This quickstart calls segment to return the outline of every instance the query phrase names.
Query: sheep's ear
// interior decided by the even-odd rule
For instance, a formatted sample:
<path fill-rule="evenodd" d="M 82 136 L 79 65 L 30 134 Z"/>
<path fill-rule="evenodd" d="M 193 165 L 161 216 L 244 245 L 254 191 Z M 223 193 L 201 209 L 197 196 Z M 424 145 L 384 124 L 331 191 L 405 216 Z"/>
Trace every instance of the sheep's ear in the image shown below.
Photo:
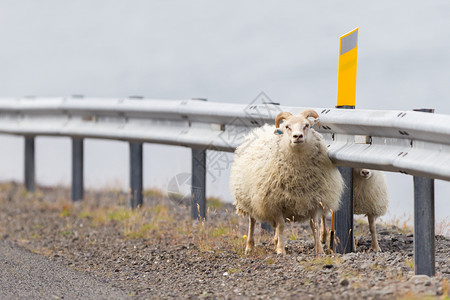
<path fill-rule="evenodd" d="M 283 131 L 281 129 L 277 128 L 276 128 L 274 132 L 275 135 L 282 135 L 283 133 Z"/>
<path fill-rule="evenodd" d="M 310 123 L 311 127 L 316 124 L 317 124 L 317 125 L 320 129 L 320 119 L 318 118 L 309 117 L 308 120 Z"/>

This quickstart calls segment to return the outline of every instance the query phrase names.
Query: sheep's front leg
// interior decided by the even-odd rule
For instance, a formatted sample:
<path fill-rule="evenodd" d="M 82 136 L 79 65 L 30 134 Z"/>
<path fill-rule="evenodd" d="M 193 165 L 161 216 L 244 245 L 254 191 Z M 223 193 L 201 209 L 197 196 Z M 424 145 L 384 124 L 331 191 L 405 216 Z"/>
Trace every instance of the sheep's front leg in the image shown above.
<path fill-rule="evenodd" d="M 371 234 L 372 242 L 371 246 L 373 251 L 377 252 L 381 251 L 377 240 L 376 227 L 375 223 L 376 217 L 377 216 L 369 215 L 368 214 L 368 219 L 370 232 Z"/>
<path fill-rule="evenodd" d="M 318 213 L 314 212 L 311 215 L 310 221 L 310 225 L 313 233 L 315 245 L 315 249 L 316 255 L 325 253 L 324 252 L 322 246 L 319 239 L 319 217 Z"/>
<path fill-rule="evenodd" d="M 283 235 L 284 225 L 284 220 L 282 216 L 274 223 L 276 223 L 276 227 L 275 234 L 274 243 L 276 243 L 275 248 L 276 246 L 276 253 L 279 254 L 286 254 L 286 253 L 282 236 Z"/>
<path fill-rule="evenodd" d="M 321 220 L 322 218 L 321 227 L 321 241 L 324 245 L 326 243 L 328 234 L 326 223 L 326 216 L 327 215 L 323 214 Z"/>
<path fill-rule="evenodd" d="M 249 228 L 248 232 L 247 241 L 246 245 L 245 254 L 248 254 L 252 252 L 254 247 L 254 229 L 256 220 L 250 216 L 249 217 Z"/>

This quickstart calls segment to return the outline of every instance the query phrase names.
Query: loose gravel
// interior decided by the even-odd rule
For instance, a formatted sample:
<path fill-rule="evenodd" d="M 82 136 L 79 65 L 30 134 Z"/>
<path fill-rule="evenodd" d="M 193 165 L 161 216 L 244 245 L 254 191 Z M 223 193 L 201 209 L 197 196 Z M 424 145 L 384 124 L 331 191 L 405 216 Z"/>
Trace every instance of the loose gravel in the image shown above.
<path fill-rule="evenodd" d="M 66 268 L 80 272 L 121 291 L 126 295 L 139 299 L 183 298 L 189 299 L 419 299 L 424 296 L 440 299 L 448 299 L 450 272 L 450 239 L 436 235 L 436 277 L 415 276 L 413 269 L 413 236 L 407 229 L 388 225 L 377 225 L 382 253 L 369 252 L 370 238 L 366 222 L 355 221 L 355 233 L 357 240 L 357 249 L 355 253 L 315 256 L 312 238 L 308 224 L 288 224 L 285 232 L 287 255 L 281 256 L 274 253 L 270 235 L 257 228 L 256 252 L 247 256 L 243 254 L 247 227 L 247 220 L 235 214 L 232 206 L 223 204 L 213 199 L 209 204 L 208 221 L 191 221 L 188 207 L 165 198 L 158 191 L 147 191 L 143 208 L 132 211 L 125 207 L 129 197 L 118 191 L 90 192 L 81 203 L 72 204 L 69 200 L 69 192 L 63 188 L 41 188 L 35 193 L 26 193 L 22 186 L 12 183 L 0 184 L 0 239 L 39 254 Z"/>

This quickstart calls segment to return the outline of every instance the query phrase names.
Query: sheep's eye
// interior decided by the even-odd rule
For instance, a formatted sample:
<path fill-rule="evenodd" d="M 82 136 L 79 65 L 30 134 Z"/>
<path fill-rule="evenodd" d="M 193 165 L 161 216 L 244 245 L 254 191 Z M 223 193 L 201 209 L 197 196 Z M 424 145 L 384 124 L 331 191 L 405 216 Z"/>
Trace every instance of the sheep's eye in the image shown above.
<path fill-rule="evenodd" d="M 310 125 L 308 124 L 307 124 L 303 127 L 306 128 L 304 129 L 309 128 Z"/>
<path fill-rule="evenodd" d="M 286 126 L 287 131 L 288 130 L 290 130 L 292 129 L 288 126 Z"/>

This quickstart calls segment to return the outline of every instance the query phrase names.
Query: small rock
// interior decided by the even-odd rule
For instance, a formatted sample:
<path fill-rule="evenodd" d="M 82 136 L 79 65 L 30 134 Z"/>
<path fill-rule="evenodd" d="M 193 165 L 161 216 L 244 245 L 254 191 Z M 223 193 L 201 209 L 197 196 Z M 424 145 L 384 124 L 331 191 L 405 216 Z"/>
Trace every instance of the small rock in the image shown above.
<path fill-rule="evenodd" d="M 223 276 L 229 276 L 229 273 L 227 272 L 225 272 L 224 271 Z"/>
<path fill-rule="evenodd" d="M 355 259 L 357 256 L 357 254 L 353 252 L 345 254 L 344 254 L 342 258 L 343 258 L 344 261 L 351 260 Z"/>
<path fill-rule="evenodd" d="M 385 296 L 390 295 L 394 293 L 393 289 L 391 287 L 388 287 L 384 288 L 384 289 L 380 291 L 381 296 Z"/>
<path fill-rule="evenodd" d="M 333 299 L 333 294 L 331 292 L 327 292 L 321 295 L 322 300 L 323 299 Z"/>
<path fill-rule="evenodd" d="M 348 279 L 344 278 L 345 279 L 340 280 L 339 284 L 342 286 L 348 286 L 349 284 L 349 283 Z"/>
<path fill-rule="evenodd" d="M 299 256 L 296 258 L 297 262 L 302 262 L 307 261 L 306 257 L 304 256 Z"/>
<path fill-rule="evenodd" d="M 418 284 L 426 284 L 429 280 L 430 282 L 430 277 L 426 275 L 414 275 L 408 280 L 411 282 L 417 285 Z"/>
<path fill-rule="evenodd" d="M 366 263 L 362 263 L 359 267 L 359 269 L 364 270 L 366 270 L 370 268 L 370 264 Z"/>

